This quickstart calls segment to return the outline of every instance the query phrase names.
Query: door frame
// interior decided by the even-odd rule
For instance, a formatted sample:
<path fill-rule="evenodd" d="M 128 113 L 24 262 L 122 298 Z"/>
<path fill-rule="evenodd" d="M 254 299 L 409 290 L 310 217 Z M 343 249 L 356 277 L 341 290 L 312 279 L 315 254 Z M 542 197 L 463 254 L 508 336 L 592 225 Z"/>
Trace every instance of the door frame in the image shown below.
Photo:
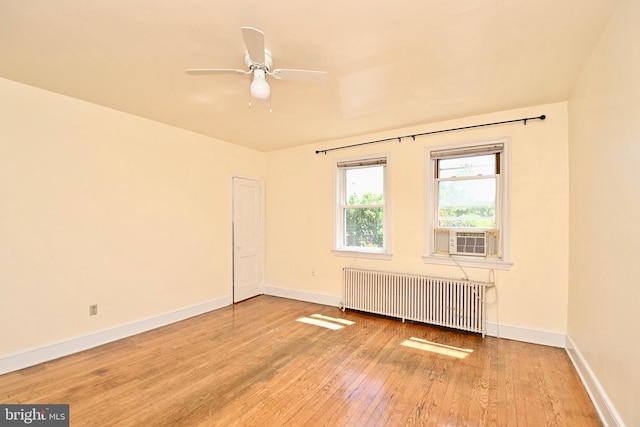
<path fill-rule="evenodd" d="M 259 285 L 261 294 L 264 294 L 264 261 L 265 227 L 264 196 L 264 179 L 259 177 L 243 175 L 232 175 L 231 178 L 231 285 L 230 283 L 231 291 L 231 303 L 235 305 L 235 252 L 235 191 L 234 184 L 236 179 L 242 179 L 254 181 L 258 183 L 260 190 L 260 206 L 261 216 L 260 214 L 261 242 L 259 253 L 261 262 L 260 279 L 260 283 Z"/>

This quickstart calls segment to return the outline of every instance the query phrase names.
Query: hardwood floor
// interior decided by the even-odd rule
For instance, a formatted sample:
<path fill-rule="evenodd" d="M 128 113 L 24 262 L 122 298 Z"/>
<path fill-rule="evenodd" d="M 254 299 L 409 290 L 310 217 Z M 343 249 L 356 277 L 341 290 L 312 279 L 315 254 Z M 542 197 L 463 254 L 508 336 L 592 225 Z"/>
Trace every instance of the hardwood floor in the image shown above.
<path fill-rule="evenodd" d="M 242 303 L 54 361 L 0 376 L 0 403 L 69 403 L 71 426 L 403 426 L 407 425 L 468 426 L 600 426 L 599 418 L 565 351 L 560 349 L 465 333 L 368 315 L 310 303 L 265 296 L 261 296 Z M 344 326 L 336 330 L 297 321 L 301 316 L 317 321 L 313 313 L 356 322 L 349 326 L 330 319 L 328 324 Z"/>

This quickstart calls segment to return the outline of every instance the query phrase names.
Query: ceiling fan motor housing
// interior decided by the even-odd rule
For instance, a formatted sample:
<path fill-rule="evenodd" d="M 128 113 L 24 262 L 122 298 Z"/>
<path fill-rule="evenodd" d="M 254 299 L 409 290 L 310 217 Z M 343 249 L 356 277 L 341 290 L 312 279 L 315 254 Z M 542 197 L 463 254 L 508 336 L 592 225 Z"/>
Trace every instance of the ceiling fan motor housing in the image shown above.
<path fill-rule="evenodd" d="M 252 61 L 251 60 L 247 51 L 245 57 L 245 62 L 247 66 L 250 70 L 256 69 L 261 69 L 270 70 L 273 64 L 272 53 L 265 49 L 265 64 L 259 64 Z"/>

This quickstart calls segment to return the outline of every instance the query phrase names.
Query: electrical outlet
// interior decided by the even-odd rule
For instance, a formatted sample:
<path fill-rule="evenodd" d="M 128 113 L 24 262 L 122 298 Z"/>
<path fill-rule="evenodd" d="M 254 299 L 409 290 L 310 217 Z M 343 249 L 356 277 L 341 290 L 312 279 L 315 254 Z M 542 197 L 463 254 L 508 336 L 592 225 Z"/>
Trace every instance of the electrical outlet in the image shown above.
<path fill-rule="evenodd" d="M 98 305 L 96 304 L 89 306 L 89 314 L 90 316 L 97 315 L 98 313 Z"/>

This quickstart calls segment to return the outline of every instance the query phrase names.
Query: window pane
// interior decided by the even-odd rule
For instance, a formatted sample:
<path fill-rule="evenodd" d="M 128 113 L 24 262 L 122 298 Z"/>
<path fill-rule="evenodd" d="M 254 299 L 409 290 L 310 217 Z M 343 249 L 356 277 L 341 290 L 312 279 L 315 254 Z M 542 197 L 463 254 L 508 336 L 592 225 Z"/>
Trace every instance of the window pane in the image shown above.
<path fill-rule="evenodd" d="M 488 155 L 464 157 L 447 159 L 442 159 L 438 161 L 438 177 L 440 178 L 463 177 L 485 175 L 496 175 L 496 154 L 490 154 Z"/>
<path fill-rule="evenodd" d="M 355 168 L 345 170 L 345 203 L 348 205 L 364 205 L 379 204 L 383 203 L 384 185 L 384 166 L 371 166 L 373 167 Z"/>
<path fill-rule="evenodd" d="M 447 181 L 438 182 L 438 227 L 496 228 L 496 178 L 491 178 L 478 179 Z"/>
<path fill-rule="evenodd" d="M 376 207 L 374 208 L 349 208 L 345 209 L 345 228 L 345 238 L 344 245 L 352 247 L 368 247 L 383 248 L 383 207 Z"/>

